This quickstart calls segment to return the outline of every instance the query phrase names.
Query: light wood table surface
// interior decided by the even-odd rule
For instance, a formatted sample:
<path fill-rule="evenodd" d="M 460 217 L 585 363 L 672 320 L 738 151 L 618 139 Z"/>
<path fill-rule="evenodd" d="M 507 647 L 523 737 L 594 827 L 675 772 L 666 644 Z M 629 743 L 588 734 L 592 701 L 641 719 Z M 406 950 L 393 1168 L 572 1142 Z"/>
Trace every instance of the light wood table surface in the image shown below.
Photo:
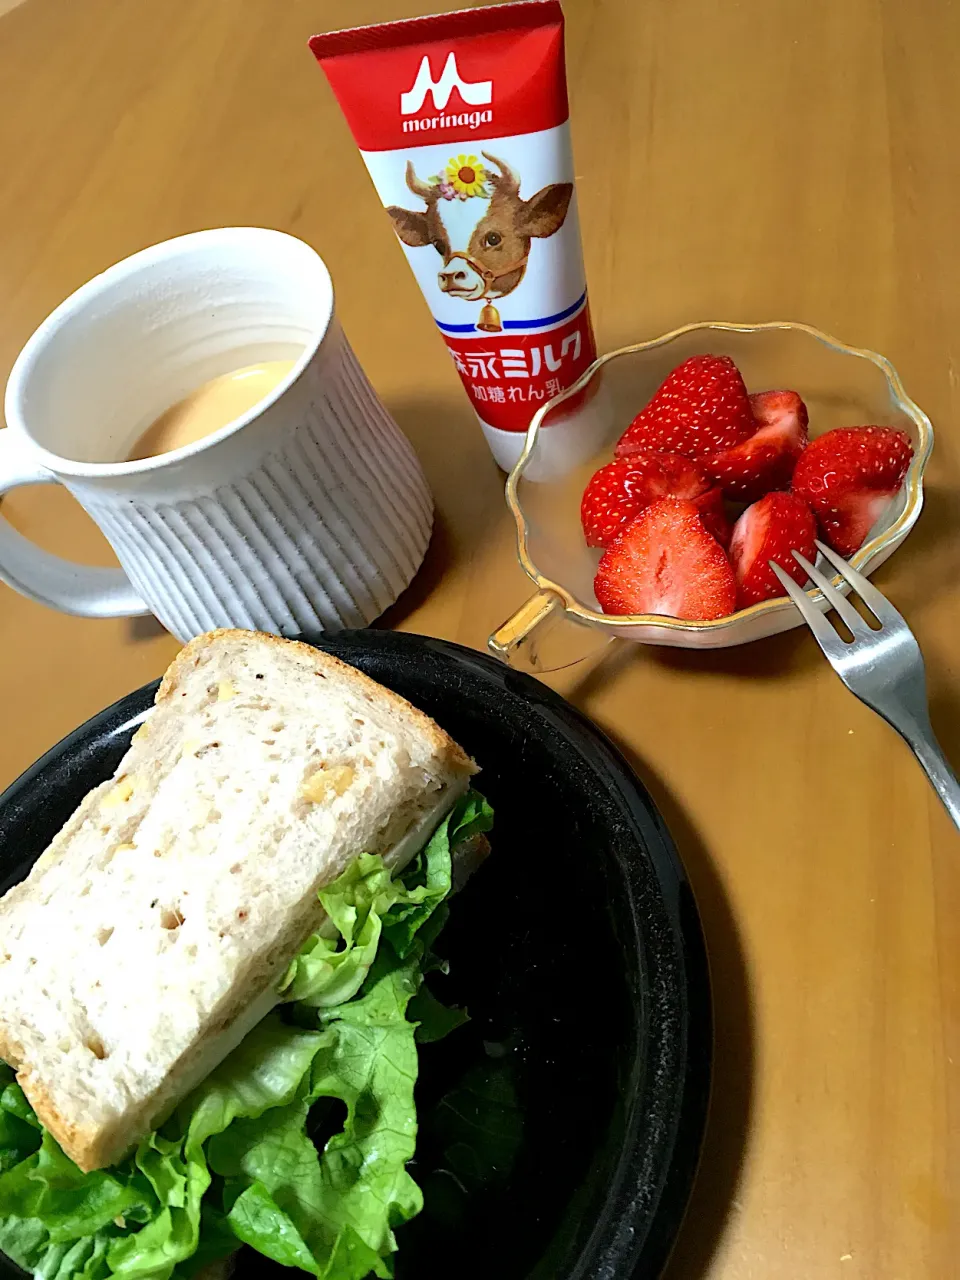
<path fill-rule="evenodd" d="M 628 647 L 551 680 L 621 744 L 665 813 L 698 894 L 714 973 L 717 1046 L 715 1093 L 699 1183 L 669 1272 L 670 1280 L 947 1280 L 960 1275 L 960 841 L 899 739 L 846 693 L 803 631 L 734 651 L 697 655 Z M 960 293 L 958 137 L 960 133 L 960 6 L 937 0 L 567 0 L 569 77 L 587 269 L 600 349 L 642 339 L 693 319 L 801 319 L 890 356 L 939 431 L 926 510 L 916 531 L 876 579 L 911 621 L 927 656 L 936 729 L 960 765 Z M 312 31 L 414 14 L 417 0 L 154 0 L 27 0 L 0 18 L 0 378 L 35 325 L 64 295 L 108 264 L 152 242 L 209 225 L 260 224 L 294 232 L 317 248 L 332 268 L 342 320 L 365 368 L 420 453 L 437 497 L 438 524 L 425 569 L 386 623 L 483 648 L 488 633 L 527 595 L 497 472 L 327 85 L 304 45 Z M 85 621 L 59 616 L 0 587 L 0 782 L 8 781 L 82 719 L 160 672 L 177 646 L 151 623 Z M 109 563 L 102 541 L 62 491 L 23 489 L 3 501 L 5 515 L 48 548 Z"/>

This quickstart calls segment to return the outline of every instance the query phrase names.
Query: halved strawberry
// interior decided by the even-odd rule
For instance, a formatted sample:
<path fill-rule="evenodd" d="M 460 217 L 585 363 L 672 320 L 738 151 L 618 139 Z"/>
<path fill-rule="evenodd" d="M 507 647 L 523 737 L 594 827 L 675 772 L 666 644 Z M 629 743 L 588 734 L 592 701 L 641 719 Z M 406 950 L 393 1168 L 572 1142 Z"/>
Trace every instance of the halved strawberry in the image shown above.
<path fill-rule="evenodd" d="M 651 504 L 619 532 L 601 558 L 593 587 L 602 610 L 609 614 L 653 613 L 694 620 L 710 620 L 732 613 L 736 602 L 736 581 L 723 549 L 704 526 L 694 502 L 666 497 Z"/>
<path fill-rule="evenodd" d="M 811 505 L 827 541 L 843 556 L 850 556 L 860 547 L 891 500 L 896 496 L 913 456 L 912 444 L 904 431 L 876 426 L 834 429 L 812 441 L 797 463 L 792 482 L 793 490 Z"/>
<path fill-rule="evenodd" d="M 751 436 L 741 443 L 703 460 L 702 464 L 730 499 L 751 502 L 771 491 L 788 487 L 797 461 L 807 443 L 808 414 L 801 397 L 794 391 L 769 391 L 751 395 L 749 399 L 756 428 Z"/>
<path fill-rule="evenodd" d="M 729 552 L 738 587 L 738 607 L 744 608 L 761 601 L 786 594 L 768 562 L 773 560 L 791 577 L 799 583 L 806 582 L 806 575 L 791 554 L 791 550 L 797 550 L 812 562 L 816 556 L 816 524 L 812 511 L 805 501 L 792 493 L 775 492 L 768 494 L 745 510 L 734 526 Z"/>
<path fill-rule="evenodd" d="M 680 455 L 644 451 L 615 461 L 599 469 L 587 484 L 581 503 L 581 521 L 588 546 L 605 547 L 620 527 L 637 516 L 643 508 L 661 497 L 671 496 L 697 501 L 711 493 L 711 482 L 700 466 Z M 721 530 L 715 510 L 715 502 L 711 496 L 706 514 Z M 720 503 L 720 510 L 724 524 L 726 518 Z"/>
<path fill-rule="evenodd" d="M 637 415 L 616 446 L 615 455 L 622 458 L 637 450 L 653 450 L 679 453 L 696 460 L 734 446 L 752 434 L 754 425 L 746 389 L 734 362 L 727 356 L 701 355 L 689 358 L 669 374 L 648 403 Z"/>

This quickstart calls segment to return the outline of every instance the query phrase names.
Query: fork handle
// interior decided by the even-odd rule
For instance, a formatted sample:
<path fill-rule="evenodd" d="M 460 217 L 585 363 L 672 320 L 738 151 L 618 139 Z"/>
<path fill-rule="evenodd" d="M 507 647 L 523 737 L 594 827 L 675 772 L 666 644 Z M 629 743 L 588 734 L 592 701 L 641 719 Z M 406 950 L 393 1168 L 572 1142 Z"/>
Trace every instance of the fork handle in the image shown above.
<path fill-rule="evenodd" d="M 931 730 L 929 734 L 903 734 L 913 751 L 955 825 L 960 829 L 960 784 Z"/>

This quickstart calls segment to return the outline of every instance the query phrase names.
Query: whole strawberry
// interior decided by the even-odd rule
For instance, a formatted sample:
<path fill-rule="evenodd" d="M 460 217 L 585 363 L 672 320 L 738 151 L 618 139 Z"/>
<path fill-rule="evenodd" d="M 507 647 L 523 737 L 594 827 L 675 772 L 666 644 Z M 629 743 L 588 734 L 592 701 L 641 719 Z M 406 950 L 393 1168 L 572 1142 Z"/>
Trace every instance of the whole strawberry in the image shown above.
<path fill-rule="evenodd" d="M 581 503 L 581 523 L 588 546 L 606 547 L 618 530 L 652 502 L 667 495 L 695 502 L 708 529 L 725 546 L 730 530 L 719 489 L 714 486 L 701 467 L 681 455 L 644 451 L 614 461 L 598 470 L 587 485 Z"/>
<path fill-rule="evenodd" d="M 899 489 L 913 456 L 913 447 L 906 433 L 897 429 L 874 426 L 834 429 L 813 440 L 802 454 L 794 470 L 792 489 L 812 507 L 826 540 L 841 555 L 848 557 L 858 550 Z"/>
<path fill-rule="evenodd" d="M 737 445 L 751 435 L 755 429 L 746 388 L 734 362 L 727 356 L 701 355 L 689 358 L 670 373 L 645 407 L 637 415 L 616 446 L 616 457 L 625 457 L 638 449 L 679 453 L 694 459 L 704 458 Z"/>
<path fill-rule="evenodd" d="M 770 567 L 769 561 L 775 561 L 795 582 L 804 583 L 807 576 L 791 554 L 795 549 L 812 561 L 816 558 L 816 523 L 810 507 L 799 497 L 793 493 L 774 492 L 767 495 L 746 509 L 734 525 L 730 546 L 730 556 L 737 582 L 738 607 L 744 608 L 764 600 L 785 594 L 784 589 Z"/>

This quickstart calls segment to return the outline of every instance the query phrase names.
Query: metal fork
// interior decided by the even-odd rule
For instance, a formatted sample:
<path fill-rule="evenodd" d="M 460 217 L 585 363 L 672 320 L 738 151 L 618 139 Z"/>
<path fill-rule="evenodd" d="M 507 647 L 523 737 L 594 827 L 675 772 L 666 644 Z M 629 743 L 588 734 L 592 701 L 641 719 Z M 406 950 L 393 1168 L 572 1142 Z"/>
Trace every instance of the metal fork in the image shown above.
<path fill-rule="evenodd" d="M 829 547 L 817 541 L 819 551 L 868 608 L 880 625 L 873 629 L 831 581 L 796 550 L 791 553 L 852 634 L 852 641 L 845 641 L 797 583 L 772 561 L 768 562 L 808 624 L 825 656 L 848 689 L 890 724 L 910 746 L 955 824 L 960 828 L 960 785 L 935 737 L 929 718 L 924 664 L 919 645 L 905 620 L 877 588 Z"/>

